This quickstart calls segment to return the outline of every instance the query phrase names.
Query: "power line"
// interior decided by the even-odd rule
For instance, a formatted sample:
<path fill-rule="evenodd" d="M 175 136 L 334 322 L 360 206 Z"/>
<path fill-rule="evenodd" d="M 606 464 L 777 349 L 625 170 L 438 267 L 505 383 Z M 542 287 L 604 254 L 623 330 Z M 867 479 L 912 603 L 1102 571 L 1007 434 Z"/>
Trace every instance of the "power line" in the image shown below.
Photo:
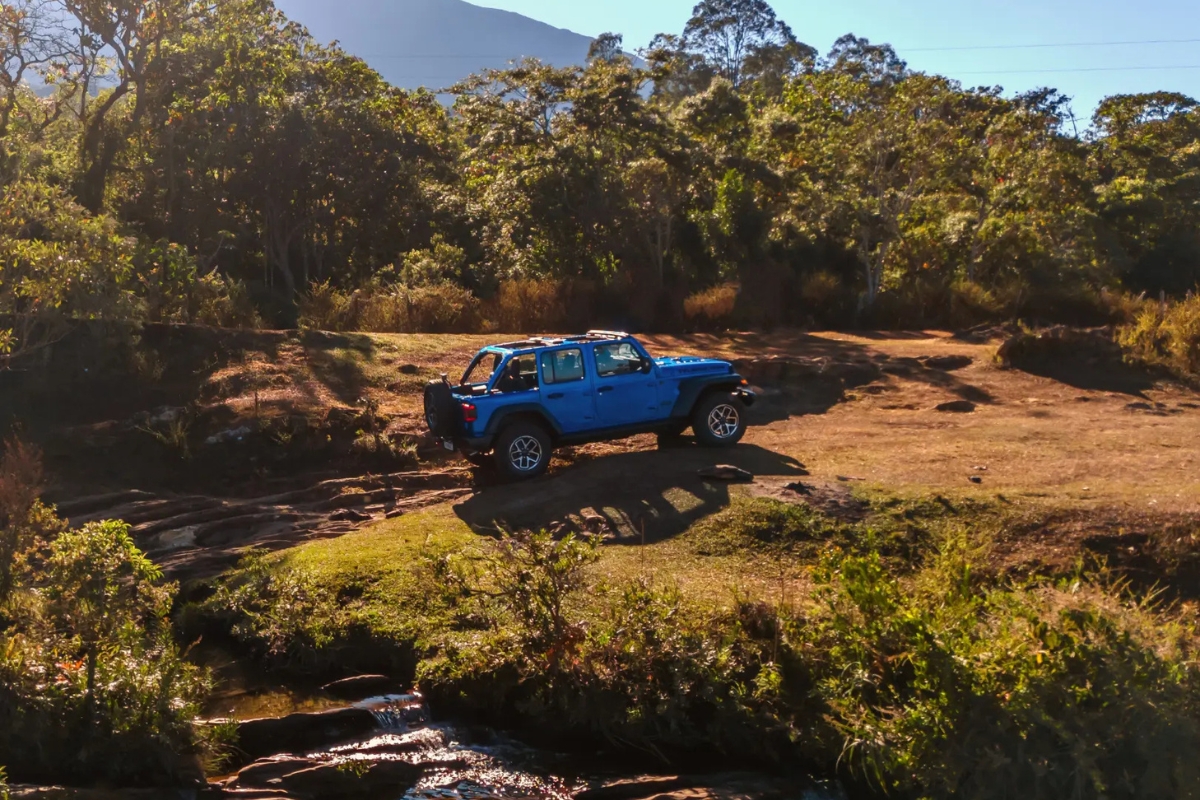
<path fill-rule="evenodd" d="M 1120 46 L 1162 44 L 1191 44 L 1200 43 L 1200 39 L 1162 39 L 1160 40 L 1135 40 L 1113 41 L 1076 42 L 1021 44 L 957 46 L 910 48 L 897 48 L 897 52 L 901 53 L 920 52 L 935 52 L 1026 49 L 1083 47 Z"/>
<path fill-rule="evenodd" d="M 432 54 L 424 55 L 402 54 L 376 54 L 354 54 L 361 58 L 398 59 L 504 59 L 510 60 L 522 57 L 511 54 L 464 54 L 460 55 L 448 54 Z M 543 58 L 579 58 L 584 51 L 575 51 L 571 53 L 540 53 L 534 57 Z"/>
<path fill-rule="evenodd" d="M 1113 67 L 1077 68 L 1055 68 L 1016 70 L 986 70 L 962 72 L 958 71 L 952 71 L 957 75 L 996 75 L 1019 74 L 1056 73 L 1118 72 L 1129 71 L 1180 70 L 1191 70 L 1200 69 L 1200 65 L 1185 65 L 1169 66 L 1135 66 Z"/>
<path fill-rule="evenodd" d="M 925 52 L 940 52 L 1068 48 L 1178 44 L 1200 44 L 1200 38 L 1185 39 L 1123 40 L 1079 42 L 1065 42 L 987 45 L 944 46 L 934 47 L 896 47 L 899 53 Z M 408 59 L 463 59 L 486 58 L 512 58 L 512 54 L 448 54 L 444 53 L 410 54 L 371 53 L 361 55 L 365 58 Z M 545 53 L 539 54 L 544 57 L 577 57 L 581 51 L 575 50 L 569 52 Z"/>

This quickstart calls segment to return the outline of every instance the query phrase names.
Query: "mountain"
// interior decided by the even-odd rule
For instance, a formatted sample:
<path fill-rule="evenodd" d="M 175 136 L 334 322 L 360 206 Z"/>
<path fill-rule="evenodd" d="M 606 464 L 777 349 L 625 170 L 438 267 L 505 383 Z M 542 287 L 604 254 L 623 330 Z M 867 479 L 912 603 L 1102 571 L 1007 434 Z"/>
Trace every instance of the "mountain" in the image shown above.
<path fill-rule="evenodd" d="M 505 68 L 511 60 L 531 56 L 558 67 L 583 63 L 593 38 L 558 28 L 512 12 L 476 6 L 459 0 L 276 0 L 277 7 L 291 19 L 304 25 L 319 42 L 338 41 L 346 52 L 364 59 L 387 80 L 400 88 L 444 88 L 483 68 Z"/>

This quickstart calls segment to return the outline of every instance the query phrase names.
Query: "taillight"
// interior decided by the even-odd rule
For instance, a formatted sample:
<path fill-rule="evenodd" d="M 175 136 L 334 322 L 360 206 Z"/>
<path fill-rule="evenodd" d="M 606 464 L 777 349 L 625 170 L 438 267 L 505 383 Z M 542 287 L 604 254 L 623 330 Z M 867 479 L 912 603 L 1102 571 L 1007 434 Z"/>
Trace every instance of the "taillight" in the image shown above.
<path fill-rule="evenodd" d="M 462 403 L 461 405 L 463 416 L 463 421 L 467 423 L 472 423 L 478 420 L 478 414 L 476 406 L 470 403 Z"/>

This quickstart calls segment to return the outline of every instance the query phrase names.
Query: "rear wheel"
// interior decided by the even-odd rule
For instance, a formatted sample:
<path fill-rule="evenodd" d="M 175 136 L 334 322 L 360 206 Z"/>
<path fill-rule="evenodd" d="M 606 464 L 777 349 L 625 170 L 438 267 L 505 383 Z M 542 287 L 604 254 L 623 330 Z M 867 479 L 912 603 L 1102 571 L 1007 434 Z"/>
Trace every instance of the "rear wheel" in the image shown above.
<path fill-rule="evenodd" d="M 548 467 L 552 449 L 552 441 L 545 429 L 533 422 L 520 421 L 514 423 L 503 430 L 494 445 L 494 457 L 497 468 L 502 475 L 515 480 L 532 478 L 543 474 Z"/>
<path fill-rule="evenodd" d="M 710 447 L 729 447 L 737 444 L 743 437 L 746 429 L 745 406 L 735 395 L 726 393 L 714 393 L 703 398 L 693 411 L 692 426 L 698 440 L 703 444 Z"/>

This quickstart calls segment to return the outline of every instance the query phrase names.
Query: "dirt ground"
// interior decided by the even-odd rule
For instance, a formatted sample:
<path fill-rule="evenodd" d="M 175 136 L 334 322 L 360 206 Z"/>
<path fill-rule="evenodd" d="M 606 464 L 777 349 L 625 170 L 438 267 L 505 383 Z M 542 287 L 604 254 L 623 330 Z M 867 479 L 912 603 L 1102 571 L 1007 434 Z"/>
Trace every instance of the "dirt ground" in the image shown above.
<path fill-rule="evenodd" d="M 185 365 L 171 363 L 155 394 L 105 397 L 60 425 L 40 429 L 64 467 L 51 495 L 74 521 L 113 515 L 129 519 L 150 554 L 182 573 L 218 570 L 248 546 L 286 547 L 310 537 L 328 537 L 421 507 L 444 504 L 479 531 L 494 526 L 603 525 L 617 543 L 663 541 L 727 505 L 737 492 L 783 497 L 797 481 L 833 494 L 859 492 L 982 498 L 1055 518 L 1053 527 L 1035 525 L 999 546 L 1015 559 L 1070 560 L 1078 543 L 1105 536 L 1134 536 L 1184 523 L 1193 538 L 1200 509 L 1200 395 L 1116 364 L 1069 358 L 1034 371 L 1001 368 L 994 359 L 999 341 L 967 341 L 939 332 L 835 334 L 780 333 L 644 337 L 654 355 L 703 353 L 730 358 L 761 392 L 745 442 L 732 451 L 706 451 L 688 440 L 663 450 L 652 435 L 562 451 L 549 475 L 525 486 L 498 486 L 494 476 L 438 452 L 424 436 L 420 410 L 422 385 L 443 371 L 458 375 L 478 347 L 503 336 L 247 334 L 236 352 Z M 333 419 L 344 417 L 348 437 L 361 436 L 361 398 L 375 401 L 389 437 L 420 452 L 420 463 L 401 467 L 354 459 L 339 451 L 298 450 L 281 421 L 298 420 L 308 438 L 334 442 Z M 160 454 L 162 467 L 124 472 L 109 453 L 124 452 L 123 464 L 158 446 L 144 434 L 160 403 L 187 405 L 196 419 L 185 463 Z M 741 466 L 757 476 L 749 488 L 705 481 L 696 472 L 717 462 Z M 236 443 L 217 437 L 244 430 Z M 141 450 L 119 450 L 133 437 Z M 956 401 L 964 411 L 936 410 Z"/>

